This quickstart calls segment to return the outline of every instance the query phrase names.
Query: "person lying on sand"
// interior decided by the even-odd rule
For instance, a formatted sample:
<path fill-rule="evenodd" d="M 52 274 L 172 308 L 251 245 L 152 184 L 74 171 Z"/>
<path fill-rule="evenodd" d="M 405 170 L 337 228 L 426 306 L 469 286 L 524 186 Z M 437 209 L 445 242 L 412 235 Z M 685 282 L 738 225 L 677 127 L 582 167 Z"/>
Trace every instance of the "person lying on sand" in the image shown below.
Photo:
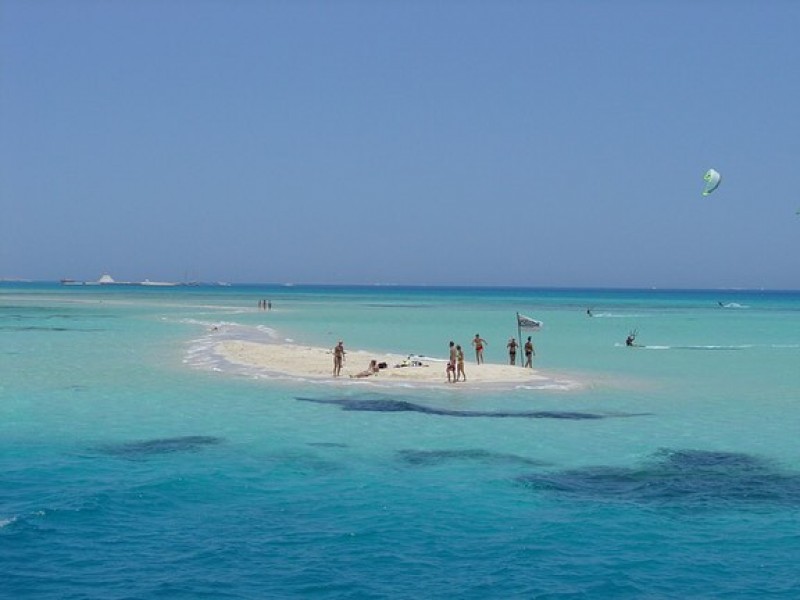
<path fill-rule="evenodd" d="M 360 378 L 368 377 L 373 375 L 379 372 L 379 368 L 375 359 L 371 360 L 367 369 L 351 377 Z"/>

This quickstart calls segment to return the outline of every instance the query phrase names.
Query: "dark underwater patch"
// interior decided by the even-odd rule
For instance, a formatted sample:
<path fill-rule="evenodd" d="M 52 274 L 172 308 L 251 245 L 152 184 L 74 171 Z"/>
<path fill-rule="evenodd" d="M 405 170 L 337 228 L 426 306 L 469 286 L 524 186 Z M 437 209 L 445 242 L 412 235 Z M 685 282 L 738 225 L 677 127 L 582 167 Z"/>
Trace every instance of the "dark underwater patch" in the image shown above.
<path fill-rule="evenodd" d="M 70 329 L 63 327 L 55 327 L 33 326 L 0 326 L 0 331 L 67 331 Z"/>
<path fill-rule="evenodd" d="M 105 445 L 98 448 L 101 452 L 109 455 L 128 458 L 135 458 L 156 455 L 186 452 L 196 452 L 206 447 L 221 444 L 224 440 L 219 437 L 194 435 L 168 438 L 162 438 Z"/>
<path fill-rule="evenodd" d="M 622 414 L 606 415 L 594 413 L 567 411 L 468 411 L 434 408 L 402 400 L 390 399 L 354 399 L 350 398 L 328 399 L 320 399 L 301 397 L 295 397 L 298 401 L 338 405 L 345 411 L 386 412 L 413 412 L 440 416 L 461 417 L 510 418 L 584 420 L 596 420 L 609 417 L 640 416 L 631 414 Z"/>
<path fill-rule="evenodd" d="M 17 331 L 19 332 L 24 331 L 29 332 L 33 331 L 42 332 L 44 331 L 49 332 L 64 332 L 68 331 L 79 332 L 93 332 L 104 331 L 103 329 L 91 328 L 79 328 L 57 327 L 31 326 L 0 326 L 0 331 Z"/>
<path fill-rule="evenodd" d="M 608 467 L 591 467 L 558 472 L 536 473 L 520 477 L 518 481 L 529 488 L 596 501 L 617 502 L 652 505 L 718 508 L 731 504 L 763 504 L 800 505 L 800 474 L 782 472 L 767 461 L 747 454 L 710 451 L 664 449 L 655 453 L 651 460 L 636 468 Z"/>
<path fill-rule="evenodd" d="M 307 444 L 313 447 L 334 448 L 347 448 L 348 446 L 347 444 L 334 442 L 311 442 Z"/>
<path fill-rule="evenodd" d="M 389 303 L 388 303 L 365 303 L 364 306 L 372 308 L 392 308 L 417 309 L 428 308 L 428 305 L 416 304 Z"/>
<path fill-rule="evenodd" d="M 84 311 L 78 308 L 74 309 L 63 306 L 45 306 L 37 305 L 9 304 L 0 306 L 0 316 L 7 316 L 17 318 L 79 318 L 83 316 Z M 97 314 L 93 312 L 92 318 L 100 317 L 117 316 L 110 313 L 103 313 Z M 93 306 L 92 311 L 96 309 Z"/>
<path fill-rule="evenodd" d="M 472 461 L 496 464 L 519 464 L 529 466 L 546 466 L 550 463 L 538 461 L 517 455 L 491 452 L 483 449 L 466 449 L 462 450 L 398 450 L 398 457 L 405 463 L 416 466 L 432 466 L 451 461 Z"/>

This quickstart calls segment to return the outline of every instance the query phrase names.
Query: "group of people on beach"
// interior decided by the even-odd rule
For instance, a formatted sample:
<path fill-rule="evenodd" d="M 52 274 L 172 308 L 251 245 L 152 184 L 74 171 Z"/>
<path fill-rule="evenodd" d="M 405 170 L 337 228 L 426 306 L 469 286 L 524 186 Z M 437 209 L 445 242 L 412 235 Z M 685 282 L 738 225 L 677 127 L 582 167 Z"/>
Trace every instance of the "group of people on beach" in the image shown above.
<path fill-rule="evenodd" d="M 480 334 L 476 334 L 472 341 L 476 356 L 476 363 L 481 364 L 484 362 L 483 353 L 484 346 L 489 346 L 485 339 L 481 338 Z M 525 356 L 525 360 L 524 367 L 528 368 L 532 368 L 532 359 L 535 355 L 535 351 L 531 336 L 528 336 L 523 348 Z M 515 338 L 511 337 L 507 345 L 510 365 L 516 365 L 516 356 L 519 345 Z"/>
<path fill-rule="evenodd" d="M 523 348 L 525 357 L 524 368 L 532 368 L 532 359 L 535 354 L 535 351 L 531 336 L 528 336 Z M 511 337 L 507 345 L 509 357 L 509 365 L 516 366 L 516 355 L 519 345 L 515 338 Z"/>
<path fill-rule="evenodd" d="M 447 382 L 452 383 L 462 381 L 467 382 L 465 368 L 464 353 L 462 347 L 451 340 L 449 346 L 449 355 L 446 367 Z M 345 353 L 343 341 L 339 340 L 333 351 L 333 377 L 339 377 L 344 363 Z M 475 352 L 476 363 L 479 365 L 484 363 L 483 349 L 489 344 L 477 333 L 472 341 Z M 532 361 L 535 351 L 531 336 L 528 336 L 523 348 L 525 356 L 524 368 L 532 368 Z M 516 353 L 519 345 L 512 336 L 507 344 L 510 365 L 516 365 Z M 372 360 L 367 369 L 352 377 L 368 377 L 378 372 L 380 367 L 376 360 Z"/>
<path fill-rule="evenodd" d="M 340 377 L 346 352 L 345 351 L 343 341 L 339 340 L 333 351 L 333 358 L 334 362 L 333 373 L 333 377 Z M 378 360 L 372 359 L 366 369 L 354 375 L 350 375 L 351 378 L 364 378 L 378 373 L 381 368 L 386 368 L 388 365 L 384 362 L 378 363 Z"/>
<path fill-rule="evenodd" d="M 272 308 L 272 304 L 271 300 L 259 300 L 258 305 L 259 310 L 265 310 L 263 311 L 271 310 Z"/>
<path fill-rule="evenodd" d="M 449 347 L 449 358 L 446 370 L 448 382 L 457 382 L 461 380 L 466 381 L 466 376 L 464 366 L 464 355 L 461 347 L 450 340 Z M 483 349 L 489 344 L 477 333 L 471 342 L 475 350 L 476 364 L 480 365 L 484 363 Z M 524 367 L 528 368 L 532 368 L 532 359 L 535 354 L 535 351 L 531 336 L 528 336 L 526 343 L 524 345 L 525 360 Z M 507 344 L 510 365 L 516 365 L 516 353 L 519 345 L 513 336 Z"/>

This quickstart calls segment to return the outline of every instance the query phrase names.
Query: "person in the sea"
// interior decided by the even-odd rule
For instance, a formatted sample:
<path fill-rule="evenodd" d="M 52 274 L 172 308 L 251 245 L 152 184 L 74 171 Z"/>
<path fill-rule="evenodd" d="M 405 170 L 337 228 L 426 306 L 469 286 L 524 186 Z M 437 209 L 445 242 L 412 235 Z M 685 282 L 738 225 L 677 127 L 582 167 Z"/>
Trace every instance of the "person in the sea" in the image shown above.
<path fill-rule="evenodd" d="M 528 336 L 526 343 L 524 345 L 525 363 L 523 367 L 532 368 L 532 356 L 535 355 L 535 352 L 531 336 Z"/>
<path fill-rule="evenodd" d="M 477 333 L 472 341 L 472 344 L 475 348 L 476 360 L 477 364 L 480 364 L 484 362 L 483 353 L 484 346 L 486 346 L 489 344 Z"/>
<path fill-rule="evenodd" d="M 457 364 L 456 381 L 459 381 L 463 375 L 463 381 L 466 382 L 466 378 L 464 364 L 464 354 L 462 349 L 460 345 L 456 345 L 456 358 Z"/>
<path fill-rule="evenodd" d="M 375 359 L 371 360 L 367 369 L 355 375 L 356 378 L 361 378 L 368 377 L 375 374 L 379 372 L 379 368 Z"/>
<path fill-rule="evenodd" d="M 457 351 L 454 342 L 450 340 L 449 345 L 449 357 L 446 369 L 447 377 L 448 382 L 456 382 L 456 373 Z M 452 379 L 450 378 L 452 373 Z"/>
<path fill-rule="evenodd" d="M 334 377 L 338 377 L 340 375 L 344 360 L 345 352 L 343 345 L 343 341 L 340 340 L 335 347 L 333 351 L 333 357 L 334 361 L 333 374 Z"/>
<path fill-rule="evenodd" d="M 636 333 L 634 332 L 630 332 L 626 339 L 626 346 L 630 347 L 635 346 Z"/>
<path fill-rule="evenodd" d="M 508 350 L 509 354 L 509 365 L 516 365 L 516 353 L 518 344 L 513 336 L 509 341 L 507 345 Z"/>

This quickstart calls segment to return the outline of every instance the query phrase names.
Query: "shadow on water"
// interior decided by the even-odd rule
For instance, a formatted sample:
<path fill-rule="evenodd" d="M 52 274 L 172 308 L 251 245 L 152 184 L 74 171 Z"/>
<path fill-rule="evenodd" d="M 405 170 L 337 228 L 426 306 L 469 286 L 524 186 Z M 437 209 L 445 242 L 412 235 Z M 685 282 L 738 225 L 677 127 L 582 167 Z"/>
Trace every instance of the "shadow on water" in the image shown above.
<path fill-rule="evenodd" d="M 459 417 L 512 418 L 582 420 L 595 420 L 614 417 L 642 416 L 647 413 L 635 414 L 622 413 L 616 414 L 605 414 L 569 411 L 467 411 L 435 408 L 402 400 L 390 399 L 361 399 L 349 398 L 327 399 L 296 397 L 297 401 L 337 405 L 344 411 L 386 412 L 412 412 L 438 416 Z"/>
<path fill-rule="evenodd" d="M 428 305 L 418 304 L 387 303 L 365 303 L 364 306 L 372 308 L 383 308 L 394 309 L 398 308 L 409 309 L 426 309 L 430 307 Z"/>
<path fill-rule="evenodd" d="M 348 446 L 347 444 L 334 442 L 309 442 L 307 445 L 314 447 L 327 448 L 347 448 Z"/>
<path fill-rule="evenodd" d="M 768 461 L 742 453 L 690 450 L 677 450 L 661 449 L 640 467 L 592 467 L 556 472 L 536 473 L 519 477 L 518 481 L 529 488 L 589 500 L 653 505 L 701 508 L 719 508 L 729 504 L 759 504 L 800 505 L 800 474 L 782 472 Z"/>
<path fill-rule="evenodd" d="M 95 332 L 106 331 L 102 328 L 92 327 L 78 327 L 73 324 L 84 319 L 81 315 L 55 312 L 51 309 L 45 308 L 0 307 L 0 331 L 15 332 Z M 65 321 L 70 324 L 47 325 L 37 324 L 42 321 Z M 94 314 L 91 319 L 105 318 L 108 316 Z M 12 312 L 13 308 L 18 310 Z"/>
<path fill-rule="evenodd" d="M 96 447 L 96 450 L 104 454 L 124 458 L 141 458 L 150 456 L 186 452 L 197 452 L 206 447 L 221 444 L 224 440 L 218 437 L 193 435 L 180 437 L 162 438 L 103 445 Z"/>
<path fill-rule="evenodd" d="M 79 328 L 57 327 L 31 326 L 0 326 L 0 331 L 27 332 L 95 332 L 104 331 L 103 329 L 93 328 Z"/>
<path fill-rule="evenodd" d="M 546 466 L 552 464 L 512 454 L 496 453 L 481 449 L 466 449 L 462 450 L 401 450 L 397 452 L 401 461 L 414 466 L 433 466 L 452 461 L 471 461 L 497 465 L 501 464 L 533 466 Z"/>

